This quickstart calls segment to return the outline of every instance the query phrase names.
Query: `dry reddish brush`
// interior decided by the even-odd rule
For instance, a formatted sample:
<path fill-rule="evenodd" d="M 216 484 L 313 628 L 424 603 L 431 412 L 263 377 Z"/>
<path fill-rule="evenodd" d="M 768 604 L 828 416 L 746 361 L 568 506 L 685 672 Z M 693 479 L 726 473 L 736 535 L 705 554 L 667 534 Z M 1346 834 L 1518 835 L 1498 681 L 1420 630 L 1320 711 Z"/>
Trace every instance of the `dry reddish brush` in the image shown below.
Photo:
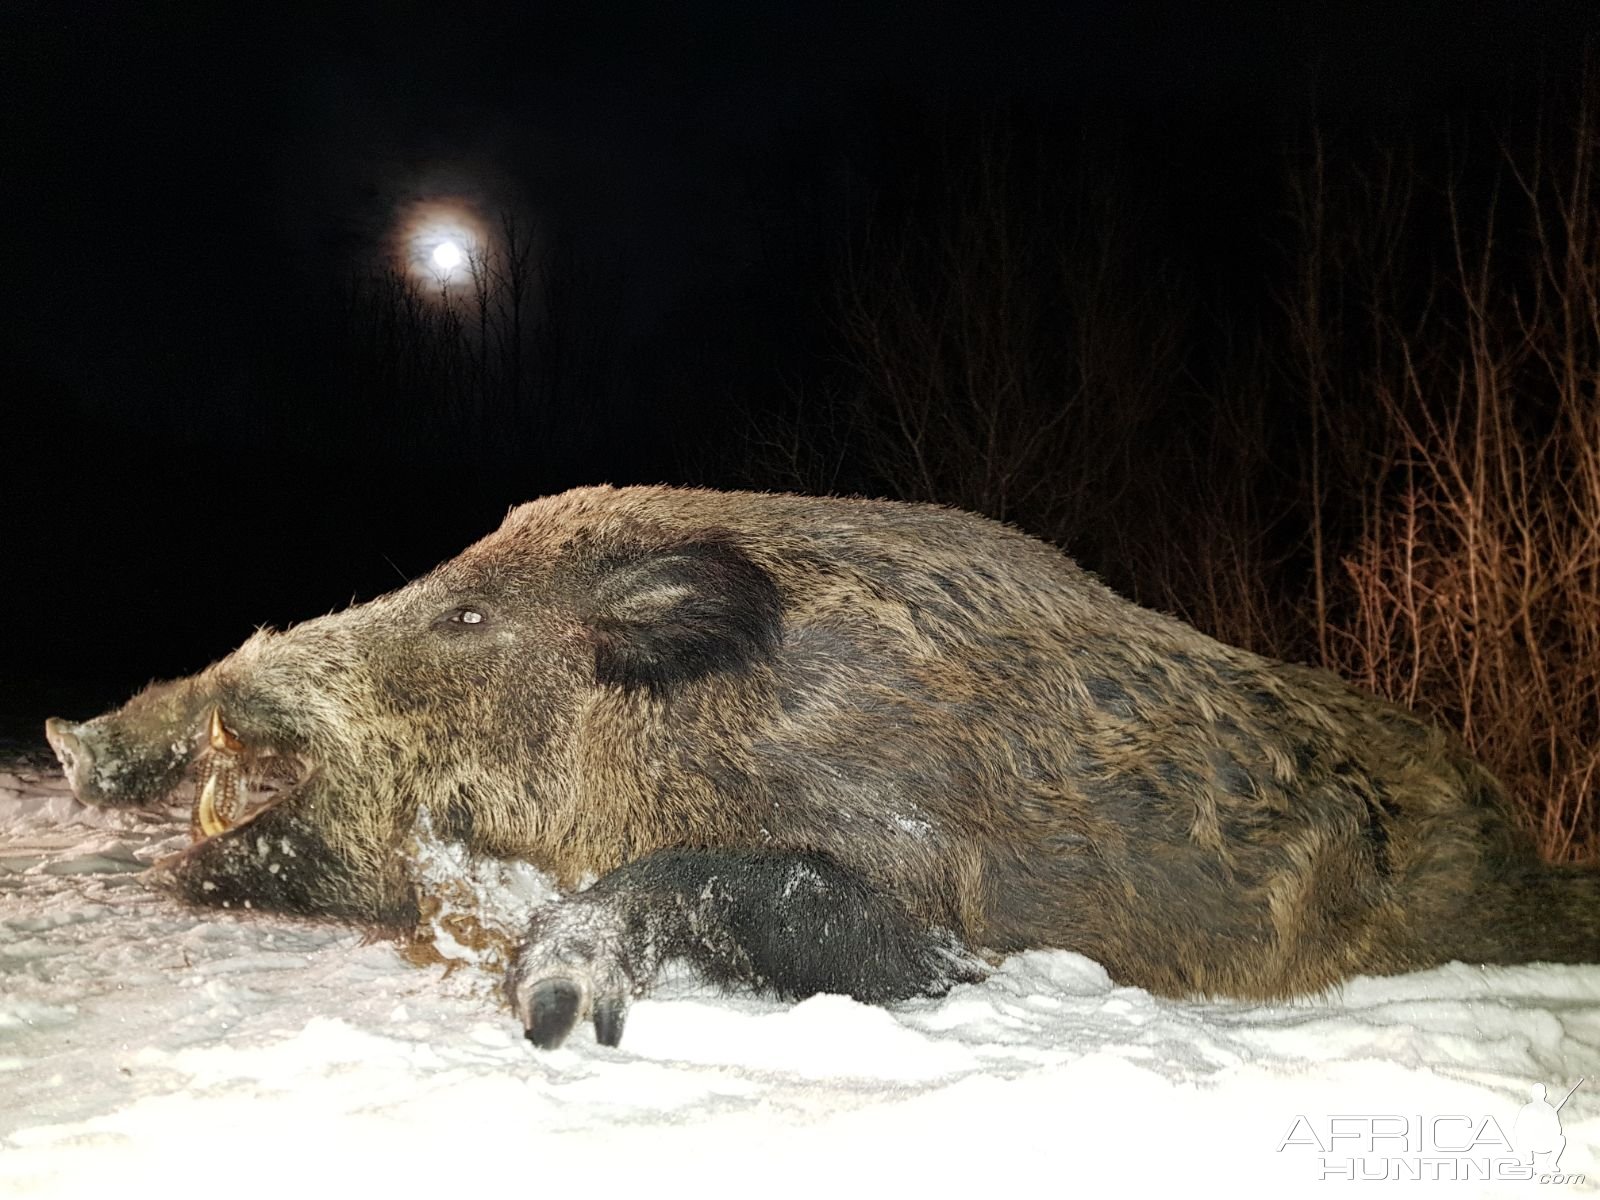
<path fill-rule="evenodd" d="M 1363 491 L 1357 536 L 1334 583 L 1326 661 L 1365 687 L 1431 713 L 1453 726 L 1508 785 L 1522 819 L 1552 861 L 1594 860 L 1600 853 L 1600 575 L 1600 234 L 1593 122 L 1582 113 L 1563 152 L 1508 158 L 1503 179 L 1504 197 L 1470 220 L 1453 189 L 1446 195 L 1449 259 L 1434 280 L 1432 305 L 1408 324 L 1397 301 L 1380 289 L 1372 301 L 1385 353 L 1373 355 L 1361 380 L 1385 426 Z"/>
<path fill-rule="evenodd" d="M 980 517 L 926 505 L 655 488 L 589 488 L 518 507 L 497 532 L 393 595 L 279 633 L 263 632 L 197 677 L 150 687 L 119 710 L 78 725 L 52 719 L 48 733 L 81 800 L 131 806 L 194 787 L 196 839 L 167 875 L 187 900 L 407 923 L 428 910 L 411 845 L 421 827 L 483 856 L 536 863 L 571 894 L 532 913 L 509 979 L 509 998 L 534 1043 L 554 1046 L 585 1018 L 603 1043 L 617 1042 L 629 998 L 649 988 L 666 960 L 686 959 L 717 983 L 799 996 L 830 990 L 878 1003 L 943 991 L 1012 951 L 1061 946 L 1096 958 L 1116 980 L 1171 995 L 1278 997 L 1324 989 L 1357 972 L 1395 972 L 1446 961 L 1590 960 L 1600 954 L 1600 872 L 1543 867 L 1511 822 L 1500 787 L 1447 732 L 1322 673 L 1217 643 L 1184 623 L 1125 601 L 1046 544 Z"/>

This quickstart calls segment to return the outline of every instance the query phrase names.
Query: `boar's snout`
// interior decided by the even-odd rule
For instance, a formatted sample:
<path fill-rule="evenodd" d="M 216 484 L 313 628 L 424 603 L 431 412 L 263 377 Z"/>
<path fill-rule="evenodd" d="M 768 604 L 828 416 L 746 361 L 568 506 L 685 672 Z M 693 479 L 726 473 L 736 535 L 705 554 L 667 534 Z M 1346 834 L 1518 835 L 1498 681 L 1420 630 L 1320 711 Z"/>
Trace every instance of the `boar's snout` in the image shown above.
<path fill-rule="evenodd" d="M 57 717 L 50 717 L 46 723 L 46 736 L 61 764 L 74 794 L 85 803 L 100 803 L 103 798 L 99 796 L 93 782 L 95 758 L 91 743 L 84 735 L 84 728 Z"/>
<path fill-rule="evenodd" d="M 79 724 L 56 717 L 46 721 L 46 736 L 62 766 L 74 794 L 83 803 L 99 807 L 133 807 L 155 802 L 167 796 L 181 779 L 193 756 L 192 737 L 160 724 L 153 724 L 147 736 L 137 736 L 120 714 L 108 714 Z"/>

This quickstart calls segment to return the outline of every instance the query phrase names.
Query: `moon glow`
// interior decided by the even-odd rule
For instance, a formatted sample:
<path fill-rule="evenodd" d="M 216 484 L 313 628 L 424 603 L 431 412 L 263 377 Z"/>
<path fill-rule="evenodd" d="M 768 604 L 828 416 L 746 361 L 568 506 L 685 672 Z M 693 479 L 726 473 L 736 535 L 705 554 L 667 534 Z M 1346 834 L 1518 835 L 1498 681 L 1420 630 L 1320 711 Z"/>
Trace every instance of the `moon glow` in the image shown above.
<path fill-rule="evenodd" d="M 415 201 L 397 212 L 389 234 L 389 253 L 395 266 L 431 294 L 444 286 L 461 283 L 474 256 L 487 251 L 488 231 L 476 205 L 467 198 L 438 196 L 431 199 Z"/>
<path fill-rule="evenodd" d="M 446 240 L 439 243 L 432 252 L 432 260 L 436 266 L 446 273 L 453 271 L 463 260 L 463 255 L 461 249 L 454 241 Z"/>

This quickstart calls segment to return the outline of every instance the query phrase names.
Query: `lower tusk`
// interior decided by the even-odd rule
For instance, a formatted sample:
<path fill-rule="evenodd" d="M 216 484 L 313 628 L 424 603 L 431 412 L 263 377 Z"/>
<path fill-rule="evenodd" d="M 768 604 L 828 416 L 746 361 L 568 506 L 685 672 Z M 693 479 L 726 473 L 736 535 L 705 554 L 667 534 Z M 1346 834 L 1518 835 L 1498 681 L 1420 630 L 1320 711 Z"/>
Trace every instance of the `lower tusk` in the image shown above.
<path fill-rule="evenodd" d="M 197 818 L 201 833 L 208 837 L 226 831 L 230 826 L 217 812 L 217 801 L 219 789 L 217 771 L 209 774 L 202 788 L 197 807 Z M 224 801 L 226 807 L 232 807 Z"/>

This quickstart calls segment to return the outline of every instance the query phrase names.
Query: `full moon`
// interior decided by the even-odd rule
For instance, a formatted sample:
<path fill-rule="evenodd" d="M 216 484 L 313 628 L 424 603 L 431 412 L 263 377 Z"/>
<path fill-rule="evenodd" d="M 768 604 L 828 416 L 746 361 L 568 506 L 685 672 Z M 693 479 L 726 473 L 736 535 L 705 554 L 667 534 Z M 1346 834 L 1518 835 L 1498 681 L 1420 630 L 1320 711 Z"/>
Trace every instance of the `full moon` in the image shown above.
<path fill-rule="evenodd" d="M 432 256 L 433 262 L 444 271 L 451 271 L 460 264 L 463 258 L 461 249 L 454 241 L 442 241 L 433 251 Z"/>
<path fill-rule="evenodd" d="M 494 242 L 473 200 L 457 196 L 440 195 L 429 199 L 418 199 L 395 211 L 386 246 L 388 260 L 426 295 L 440 302 L 455 302 L 450 298 L 455 285 L 464 282 L 476 264 L 487 266 Z"/>

